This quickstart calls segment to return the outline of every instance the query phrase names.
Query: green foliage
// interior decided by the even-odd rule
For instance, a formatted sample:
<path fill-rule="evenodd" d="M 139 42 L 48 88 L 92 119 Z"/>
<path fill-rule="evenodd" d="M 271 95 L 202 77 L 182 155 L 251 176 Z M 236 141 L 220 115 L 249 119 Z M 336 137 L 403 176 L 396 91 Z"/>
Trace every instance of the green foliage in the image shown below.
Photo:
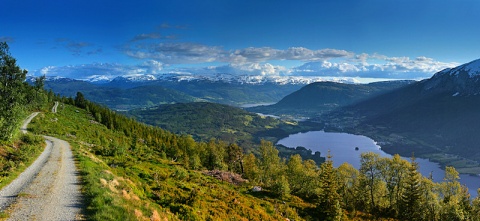
<path fill-rule="evenodd" d="M 5 145 L 0 145 L 0 188 L 6 185 L 16 178 L 27 166 L 31 164 L 42 151 L 45 143 L 42 137 L 29 134 L 26 134 L 21 136 L 19 140 L 13 142 L 13 146 Z"/>
<path fill-rule="evenodd" d="M 35 86 L 32 86 L 25 82 L 27 71 L 22 69 L 18 66 L 14 57 L 10 55 L 9 46 L 4 42 L 0 42 L 0 141 L 8 141 L 15 137 L 21 122 L 25 116 L 25 113 L 29 110 L 35 109 L 38 110 L 44 108 L 48 104 L 47 97 L 47 93 L 41 88 L 44 77 L 37 78 Z"/>
<path fill-rule="evenodd" d="M 283 175 L 282 174 L 272 187 L 272 189 L 271 187 L 273 193 L 278 197 L 282 199 L 285 199 L 289 197 L 290 195 L 290 186 L 287 178 Z"/>
<path fill-rule="evenodd" d="M 421 206 L 421 202 L 424 202 L 424 199 L 421 199 L 422 195 L 421 180 L 421 176 L 418 171 L 418 165 L 412 158 L 412 162 L 408 169 L 408 171 L 405 182 L 403 183 L 404 187 L 403 186 L 404 190 L 401 197 L 399 204 L 400 218 L 408 220 L 420 220 L 423 211 L 421 211 L 422 207 Z"/>
<path fill-rule="evenodd" d="M 16 63 L 16 59 L 10 55 L 8 45 L 4 42 L 0 42 L 0 139 L 5 141 L 13 137 L 14 131 L 18 127 L 22 112 L 22 104 L 24 104 L 25 92 L 24 88 L 29 86 L 24 83 L 27 71 L 20 68 Z"/>
<path fill-rule="evenodd" d="M 260 147 L 260 156 L 259 167 L 261 172 L 260 175 L 260 181 L 264 186 L 269 187 L 275 184 L 276 180 L 280 177 L 284 166 L 284 162 L 282 162 L 278 155 L 278 150 L 274 147 L 272 143 L 267 141 L 262 141 Z"/>
<path fill-rule="evenodd" d="M 343 211 L 340 204 L 340 195 L 338 194 L 338 190 L 337 177 L 333 167 L 333 163 L 329 158 L 326 162 L 321 165 L 319 182 L 320 184 L 320 193 L 318 197 L 317 211 L 319 216 L 321 220 L 333 220 L 338 221 L 342 219 L 343 215 Z"/>
<path fill-rule="evenodd" d="M 296 123 L 295 124 L 270 117 L 263 117 L 253 113 L 250 113 L 242 109 L 226 105 L 203 102 L 198 102 L 194 103 L 183 103 L 157 106 L 153 107 L 132 110 L 127 112 L 129 116 L 133 116 L 138 120 L 147 124 L 153 125 L 178 134 L 191 134 L 196 140 L 206 142 L 213 138 L 238 145 L 247 152 L 252 152 L 257 153 L 257 145 L 260 140 L 264 140 L 275 141 L 290 134 L 302 131 L 311 130 L 319 125 L 314 124 Z M 286 158 L 298 153 L 305 159 L 314 159 L 319 165 L 323 160 L 318 151 L 314 156 L 310 150 L 298 148 L 293 149 L 282 146 L 278 148 L 281 150 L 281 156 Z"/>
<path fill-rule="evenodd" d="M 290 205 L 275 206 L 280 199 L 273 195 L 261 199 L 247 192 L 248 186 L 236 186 L 205 175 L 199 171 L 191 170 L 193 164 L 191 159 L 198 155 L 198 169 L 206 168 L 208 164 L 206 160 L 213 157 L 219 169 L 228 170 L 227 164 L 228 155 L 224 152 L 229 148 L 234 150 L 238 147 L 215 140 L 205 143 L 198 143 L 188 136 L 179 136 L 161 129 L 141 124 L 97 106 L 87 101 L 86 105 L 90 112 L 67 105 L 61 106 L 57 114 L 48 113 L 37 116 L 32 123 L 32 131 L 44 133 L 62 137 L 70 142 L 79 161 L 79 165 L 85 185 L 83 189 L 87 196 L 88 213 L 87 220 L 144 219 L 151 217 L 156 212 L 160 218 L 172 220 L 278 220 L 289 218 L 301 221 L 296 211 Z M 111 120 L 104 122 L 113 126 L 114 130 L 96 121 L 94 111 L 105 116 L 111 115 Z"/>
<path fill-rule="evenodd" d="M 86 101 L 82 93 L 81 92 L 77 92 L 75 99 L 75 105 L 78 107 L 82 108 L 86 108 Z"/>

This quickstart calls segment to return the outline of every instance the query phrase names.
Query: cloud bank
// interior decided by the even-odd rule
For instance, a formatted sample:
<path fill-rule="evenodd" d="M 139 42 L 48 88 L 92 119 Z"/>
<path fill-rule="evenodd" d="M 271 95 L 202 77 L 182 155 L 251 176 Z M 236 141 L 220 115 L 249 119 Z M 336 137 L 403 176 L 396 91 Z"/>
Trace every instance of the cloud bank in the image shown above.
<path fill-rule="evenodd" d="M 338 58 L 349 58 L 354 56 L 354 53 L 343 50 L 331 49 L 312 50 L 302 47 L 293 47 L 283 50 L 267 47 L 251 47 L 243 49 L 231 50 L 226 50 L 219 46 L 211 46 L 194 43 L 186 43 L 169 42 L 165 43 L 141 43 L 133 45 L 127 45 L 123 52 L 128 56 L 139 59 L 151 59 L 158 60 L 167 64 L 184 64 L 218 62 L 237 64 L 266 62 L 274 60 L 279 61 L 285 60 L 308 61 L 320 61 Z M 136 36 L 133 40 L 143 40 L 149 38 L 159 38 L 162 36 L 152 35 L 144 35 Z"/>
<path fill-rule="evenodd" d="M 172 66 L 169 64 L 165 64 L 155 59 L 145 61 L 136 65 L 128 65 L 113 63 L 99 63 L 80 65 L 57 67 L 46 67 L 33 72 L 35 76 L 43 75 L 50 76 L 61 76 L 76 79 L 88 79 L 103 76 L 110 79 L 118 76 L 145 75 L 154 75 L 172 73 L 186 74 L 191 76 L 200 75 L 198 76 L 225 74 L 243 76 L 276 77 L 289 77 L 293 76 L 298 77 L 308 77 L 370 79 L 420 79 L 429 78 L 435 73 L 446 68 L 450 68 L 459 65 L 455 63 L 447 63 L 436 61 L 430 58 L 420 57 L 412 59 L 405 57 L 389 57 L 378 55 L 363 55 L 361 60 L 356 56 L 349 55 L 348 58 L 343 58 L 338 61 L 309 59 L 313 61 L 306 62 L 301 65 L 289 68 L 281 65 L 276 65 L 266 62 L 235 62 L 219 65 L 184 67 L 181 65 Z M 199 53 L 203 50 L 218 52 L 216 49 L 200 48 L 199 51 L 190 52 L 191 56 L 188 60 L 193 60 L 197 61 L 201 60 L 210 61 L 208 57 L 201 56 L 200 58 L 194 55 Z M 257 55 L 252 55 L 250 52 L 248 57 L 255 57 L 255 61 L 263 61 L 267 54 Z"/>
<path fill-rule="evenodd" d="M 178 73 L 192 75 L 216 75 L 220 74 L 267 77 L 299 77 L 303 76 L 312 77 L 337 78 L 392 79 L 424 79 L 443 69 L 457 66 L 457 63 L 440 62 L 431 58 L 423 57 L 412 58 L 406 57 L 393 57 L 377 54 L 356 53 L 345 50 L 328 48 L 322 49 L 311 49 L 303 47 L 291 47 L 284 49 L 280 49 L 269 47 L 251 47 L 235 49 L 226 49 L 221 46 L 216 46 L 187 42 L 178 42 L 174 35 L 164 36 L 157 32 L 141 34 L 135 36 L 120 49 L 127 56 L 139 60 L 139 65 L 128 65 L 112 63 L 99 63 L 58 67 L 46 67 L 40 70 L 34 71 L 34 75 L 60 76 L 77 79 L 87 79 L 102 76 L 112 79 L 117 76 L 134 75 L 153 75 L 165 73 Z M 78 42 L 68 39 L 58 39 L 57 42 L 75 55 L 101 53 L 101 49 L 93 50 L 95 45 L 85 42 Z M 180 28 L 163 23 L 158 29 Z M 297 66 L 282 66 L 286 61 L 294 62 Z"/>

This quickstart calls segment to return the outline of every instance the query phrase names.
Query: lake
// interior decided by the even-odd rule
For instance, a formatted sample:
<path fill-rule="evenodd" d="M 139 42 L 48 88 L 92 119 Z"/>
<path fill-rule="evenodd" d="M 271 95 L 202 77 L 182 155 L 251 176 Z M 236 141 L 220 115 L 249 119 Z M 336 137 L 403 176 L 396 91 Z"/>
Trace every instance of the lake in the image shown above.
<path fill-rule="evenodd" d="M 302 146 L 315 152 L 316 151 L 320 151 L 323 156 L 327 156 L 329 150 L 335 167 L 339 167 L 342 163 L 347 162 L 359 170 L 360 166 L 360 154 L 364 152 L 372 152 L 377 153 L 382 157 L 391 157 L 392 155 L 385 153 L 375 141 L 365 136 L 349 134 L 347 133 L 335 133 L 320 131 L 313 131 L 309 132 L 293 134 L 286 138 L 280 140 L 276 143 L 289 147 L 293 147 Z M 439 164 L 429 161 L 428 159 L 416 158 L 416 161 L 419 166 L 419 170 L 423 175 L 428 177 L 431 173 L 435 182 L 441 182 L 444 177 L 444 170 L 441 169 Z M 471 198 L 477 196 L 477 189 L 480 188 L 480 177 L 466 174 L 460 174 L 460 183 L 468 187 Z M 359 150 L 355 150 L 357 146 Z"/>

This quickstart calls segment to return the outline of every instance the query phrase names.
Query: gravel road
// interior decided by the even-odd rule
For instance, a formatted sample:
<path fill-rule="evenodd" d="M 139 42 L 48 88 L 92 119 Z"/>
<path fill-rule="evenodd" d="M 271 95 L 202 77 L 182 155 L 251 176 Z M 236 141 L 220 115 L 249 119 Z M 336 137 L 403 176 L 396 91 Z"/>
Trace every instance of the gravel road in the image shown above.
<path fill-rule="evenodd" d="M 20 129 L 22 132 L 22 133 L 26 134 L 27 133 L 27 129 L 28 125 L 34 117 L 38 115 L 39 113 L 40 112 L 35 112 L 31 114 L 23 123 Z"/>
<path fill-rule="evenodd" d="M 57 102 L 59 101 L 55 102 L 54 106 L 53 106 L 51 111 L 53 112 L 51 113 L 56 113 L 57 111 L 57 107 L 58 109 L 59 102 Z"/>
<path fill-rule="evenodd" d="M 79 180 L 70 146 L 67 142 L 53 137 L 45 136 L 47 146 L 44 151 L 31 166 L 26 169 L 17 179 L 0 191 L 0 206 L 2 210 L 9 205 L 7 212 L 9 215 L 9 220 L 81 220 L 82 218 L 80 214 L 82 206 L 82 199 Z M 25 124 L 22 128 L 26 128 Z"/>
<path fill-rule="evenodd" d="M 13 181 L 8 185 L 3 188 L 0 192 L 0 210 L 4 210 L 7 207 L 13 202 L 15 201 L 17 195 L 30 183 L 31 183 L 42 167 L 46 162 L 51 152 L 52 148 L 52 144 L 47 142 L 47 146 L 40 156 L 22 173 Z M 27 133 L 26 128 L 28 124 L 38 113 L 33 113 L 35 114 L 30 115 L 24 123 L 21 128 L 22 132 Z"/>

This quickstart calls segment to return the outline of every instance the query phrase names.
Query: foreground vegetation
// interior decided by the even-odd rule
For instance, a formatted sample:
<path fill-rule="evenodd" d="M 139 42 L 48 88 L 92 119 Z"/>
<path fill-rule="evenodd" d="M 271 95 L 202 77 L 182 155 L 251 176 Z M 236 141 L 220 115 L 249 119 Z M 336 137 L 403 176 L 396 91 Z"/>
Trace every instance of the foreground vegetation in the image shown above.
<path fill-rule="evenodd" d="M 218 141 L 200 144 L 185 136 L 178 136 L 162 130 L 131 121 L 135 130 L 126 133 L 131 135 L 127 137 L 124 130 L 111 130 L 94 120 L 93 115 L 83 110 L 66 105 L 59 108 L 58 114 L 46 113 L 37 116 L 31 124 L 33 133 L 48 134 L 66 139 L 71 143 L 78 158 L 84 181 L 84 190 L 87 197 L 87 212 L 88 218 L 96 220 L 116 220 L 120 218 L 135 219 L 156 216 L 169 219 L 192 220 L 221 220 L 229 218 L 256 220 L 279 220 L 283 215 L 295 219 L 300 219 L 293 206 L 288 205 L 277 199 L 264 194 L 256 195 L 250 192 L 249 184 L 233 185 L 204 174 L 200 167 L 214 169 L 227 169 L 228 165 L 223 159 L 215 159 L 215 155 L 201 157 L 211 158 L 211 162 L 204 165 L 196 165 L 194 155 L 191 162 L 186 160 L 188 156 L 181 149 L 186 148 L 195 148 L 187 145 L 202 145 L 211 149 L 224 148 L 222 142 Z M 169 140 L 179 145 L 165 148 L 175 147 L 178 153 L 171 155 L 154 146 L 155 138 L 161 142 Z M 140 137 L 140 133 L 159 133 L 150 140 Z M 288 202 L 304 204 L 301 200 Z M 117 115 L 118 119 L 127 119 Z M 230 176 L 231 172 L 223 175 Z"/>

